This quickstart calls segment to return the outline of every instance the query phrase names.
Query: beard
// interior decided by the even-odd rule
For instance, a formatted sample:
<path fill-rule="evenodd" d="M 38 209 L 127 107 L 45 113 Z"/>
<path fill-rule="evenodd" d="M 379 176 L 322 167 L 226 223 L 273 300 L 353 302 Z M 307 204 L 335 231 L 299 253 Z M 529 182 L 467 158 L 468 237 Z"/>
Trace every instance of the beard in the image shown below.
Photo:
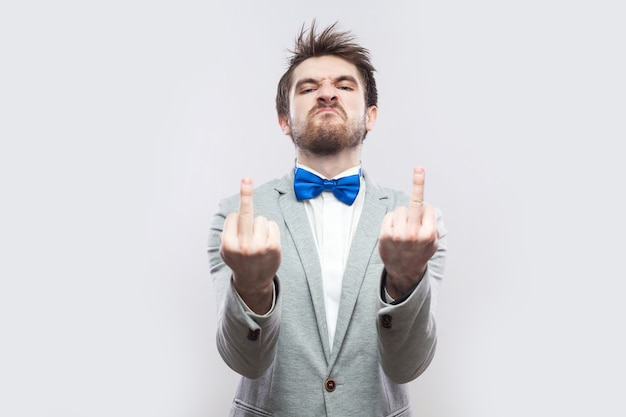
<path fill-rule="evenodd" d="M 338 106 L 333 106 L 340 114 L 325 114 L 317 115 L 315 114 L 320 107 L 316 107 L 310 111 L 305 122 L 299 123 L 290 120 L 290 123 L 292 131 L 291 136 L 294 143 L 297 147 L 312 154 L 320 156 L 327 156 L 336 154 L 343 150 L 353 148 L 359 146 L 363 141 L 366 135 L 365 120 L 365 113 L 361 119 L 348 120 L 345 112 Z M 335 120 L 339 117 L 345 121 Z"/>

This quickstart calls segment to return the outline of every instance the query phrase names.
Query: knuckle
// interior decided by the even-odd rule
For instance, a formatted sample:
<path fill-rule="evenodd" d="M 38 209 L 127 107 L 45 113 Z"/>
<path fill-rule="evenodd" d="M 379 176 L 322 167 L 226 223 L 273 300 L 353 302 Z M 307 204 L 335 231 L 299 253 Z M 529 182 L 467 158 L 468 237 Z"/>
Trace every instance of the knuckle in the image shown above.
<path fill-rule="evenodd" d="M 437 240 L 437 236 L 436 232 L 432 229 L 425 231 L 423 238 L 425 241 L 429 242 L 433 242 Z"/>
<path fill-rule="evenodd" d="M 225 251 L 232 252 L 233 250 L 236 246 L 233 240 L 230 236 L 231 235 L 223 234 L 222 239 L 220 243 L 220 249 Z"/>
<path fill-rule="evenodd" d="M 400 230 L 396 231 L 392 234 L 391 239 L 394 243 L 400 243 L 406 240 L 406 235 L 400 231 L 398 231 Z"/>
<path fill-rule="evenodd" d="M 260 228 L 262 228 L 262 230 L 266 230 L 269 228 L 269 224 L 268 220 L 265 217 L 259 216 L 254 219 L 254 226 Z"/>
<path fill-rule="evenodd" d="M 241 255 L 246 256 L 250 256 L 254 254 L 252 246 L 249 242 L 240 242 L 238 249 L 238 251 Z"/>

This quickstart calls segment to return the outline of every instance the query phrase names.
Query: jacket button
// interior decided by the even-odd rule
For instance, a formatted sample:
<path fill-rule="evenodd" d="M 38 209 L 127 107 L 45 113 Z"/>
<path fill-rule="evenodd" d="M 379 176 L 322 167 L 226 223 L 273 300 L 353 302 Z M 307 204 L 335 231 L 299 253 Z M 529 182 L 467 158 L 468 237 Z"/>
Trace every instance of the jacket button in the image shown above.
<path fill-rule="evenodd" d="M 336 382 L 334 379 L 330 378 L 325 381 L 325 387 L 326 391 L 331 392 L 333 392 L 336 388 Z"/>
<path fill-rule="evenodd" d="M 247 336 L 248 340 L 255 341 L 258 339 L 260 333 L 260 329 L 256 329 L 254 330 L 250 329 L 248 334 Z"/>
<path fill-rule="evenodd" d="M 380 319 L 381 325 L 384 328 L 390 329 L 392 326 L 392 319 L 391 315 L 390 315 L 384 314 L 386 315 L 382 315 Z"/>

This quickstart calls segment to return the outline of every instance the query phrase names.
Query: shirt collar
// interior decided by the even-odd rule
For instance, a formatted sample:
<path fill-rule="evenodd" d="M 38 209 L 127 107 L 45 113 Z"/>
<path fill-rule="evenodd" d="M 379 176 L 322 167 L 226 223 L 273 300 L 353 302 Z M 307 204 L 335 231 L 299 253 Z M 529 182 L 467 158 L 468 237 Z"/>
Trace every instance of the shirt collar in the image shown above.
<path fill-rule="evenodd" d="M 358 175 L 361 171 L 361 163 L 342 172 L 332 178 L 328 178 L 315 170 L 307 166 L 300 163 L 296 159 L 296 167 L 302 169 L 306 170 L 324 179 L 337 179 L 345 177 L 351 175 Z"/>

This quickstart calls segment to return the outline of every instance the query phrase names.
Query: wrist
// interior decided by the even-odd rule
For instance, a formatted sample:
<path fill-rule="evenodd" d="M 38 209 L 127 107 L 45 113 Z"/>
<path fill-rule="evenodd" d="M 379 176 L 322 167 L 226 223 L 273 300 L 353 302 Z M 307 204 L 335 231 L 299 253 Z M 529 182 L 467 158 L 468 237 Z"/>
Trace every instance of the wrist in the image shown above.
<path fill-rule="evenodd" d="M 390 297 L 396 300 L 404 297 L 408 293 L 415 289 L 425 274 L 426 266 L 420 268 L 419 272 L 414 275 L 407 275 L 395 274 L 387 270 L 386 272 L 385 289 Z"/>
<path fill-rule="evenodd" d="M 246 305 L 246 306 L 256 314 L 263 315 L 267 313 L 271 310 L 273 303 L 275 289 L 273 280 L 270 281 L 269 285 L 258 286 L 254 287 L 255 286 L 241 285 L 233 276 L 233 285 L 235 290 L 241 299 Z"/>

